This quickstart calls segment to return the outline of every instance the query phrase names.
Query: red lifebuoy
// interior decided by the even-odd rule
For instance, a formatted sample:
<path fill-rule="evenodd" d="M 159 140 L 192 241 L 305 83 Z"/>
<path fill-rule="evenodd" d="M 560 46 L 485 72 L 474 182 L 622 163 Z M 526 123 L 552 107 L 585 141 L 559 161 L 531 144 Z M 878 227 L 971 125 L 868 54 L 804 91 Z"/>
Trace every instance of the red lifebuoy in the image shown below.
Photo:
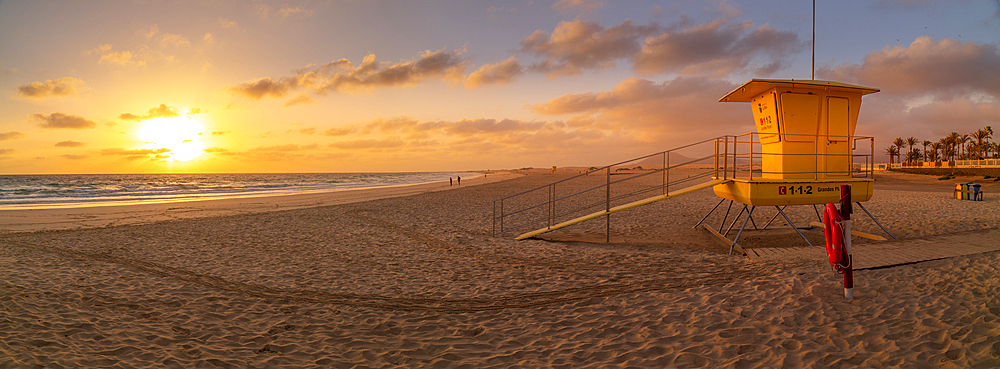
<path fill-rule="evenodd" d="M 829 261 L 831 265 L 839 265 L 843 255 L 843 232 L 839 224 L 842 220 L 839 212 L 833 203 L 827 203 L 824 215 L 826 249 Z"/>

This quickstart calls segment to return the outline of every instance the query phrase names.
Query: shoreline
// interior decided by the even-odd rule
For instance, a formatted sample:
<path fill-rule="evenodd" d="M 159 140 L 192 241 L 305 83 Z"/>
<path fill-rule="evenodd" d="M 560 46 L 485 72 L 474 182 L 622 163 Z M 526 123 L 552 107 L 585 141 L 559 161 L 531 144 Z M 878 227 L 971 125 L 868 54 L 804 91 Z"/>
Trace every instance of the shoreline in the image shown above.
<path fill-rule="evenodd" d="M 509 171 L 500 171 L 487 174 L 471 171 L 482 175 L 464 180 L 467 184 L 450 186 L 448 182 L 443 181 L 370 187 L 321 190 L 296 193 L 261 194 L 218 197 L 198 197 L 174 200 L 135 201 L 72 204 L 68 206 L 21 206 L 0 207 L 0 234 L 26 232 L 102 227 L 129 224 L 141 224 L 168 220 L 185 219 L 297 209 L 318 206 L 335 205 L 412 195 L 491 183 L 515 178 L 522 175 Z"/>
<path fill-rule="evenodd" d="M 32 210 L 81 208 L 138 205 L 148 205 L 166 203 L 180 203 L 198 201 L 227 200 L 253 198 L 258 198 L 287 196 L 320 194 L 344 191 L 361 190 L 373 190 L 377 189 L 427 185 L 438 183 L 443 181 L 368 186 L 350 187 L 328 189 L 287 192 L 256 192 L 232 194 L 182 195 L 171 198 L 160 198 L 144 200 L 99 201 L 87 201 L 60 203 L 44 203 L 0 205 L 0 211 L 9 210 Z M 471 173 L 484 174 L 479 172 L 467 172 Z"/>

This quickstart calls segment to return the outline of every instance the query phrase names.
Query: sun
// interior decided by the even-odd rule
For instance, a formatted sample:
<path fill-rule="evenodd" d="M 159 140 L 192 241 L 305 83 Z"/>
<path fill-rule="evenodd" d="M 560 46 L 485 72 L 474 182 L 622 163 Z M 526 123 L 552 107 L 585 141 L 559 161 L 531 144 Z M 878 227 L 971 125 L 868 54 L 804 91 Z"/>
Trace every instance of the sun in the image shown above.
<path fill-rule="evenodd" d="M 145 142 L 143 149 L 150 150 L 160 158 L 170 161 L 189 161 L 202 155 L 207 145 L 200 141 L 203 128 L 199 121 L 189 116 L 184 115 L 176 117 L 165 117 L 149 119 L 142 122 L 136 134 L 138 138 Z"/>

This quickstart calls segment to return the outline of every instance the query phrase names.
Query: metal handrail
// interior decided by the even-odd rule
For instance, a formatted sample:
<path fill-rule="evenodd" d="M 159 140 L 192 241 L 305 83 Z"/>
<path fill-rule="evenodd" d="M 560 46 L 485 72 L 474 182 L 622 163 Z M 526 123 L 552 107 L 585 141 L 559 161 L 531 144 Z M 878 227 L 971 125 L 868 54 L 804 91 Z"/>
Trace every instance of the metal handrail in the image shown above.
<path fill-rule="evenodd" d="M 863 176 L 871 179 L 874 169 L 874 138 L 865 136 L 786 134 L 764 134 L 765 137 L 778 136 L 781 141 L 794 136 L 808 137 L 818 145 L 822 142 L 850 142 L 850 154 L 840 153 L 777 154 L 764 152 L 759 133 L 752 132 L 736 135 L 726 135 L 704 140 L 594 169 L 541 186 L 517 193 L 494 201 L 493 216 L 493 234 L 497 235 L 531 226 L 549 227 L 587 211 L 608 211 L 612 207 L 626 203 L 630 198 L 656 191 L 666 195 L 670 187 L 708 177 L 724 179 L 755 177 L 774 174 L 812 174 L 816 179 L 821 175 L 849 175 L 853 178 L 858 172 L 856 162 L 863 157 Z M 814 156 L 816 161 L 812 171 L 787 171 L 781 172 L 763 171 L 763 159 L 770 156 Z M 612 180 L 614 168 L 656 157 L 662 156 L 662 168 L 638 173 L 626 173 L 625 177 Z M 671 180 L 669 176 L 670 170 L 687 165 L 708 162 L 712 168 L 699 173 L 693 173 L 690 177 Z M 682 163 L 670 163 L 670 155 L 684 149 L 700 149 L 705 152 L 705 145 L 713 154 L 699 155 Z M 820 170 L 820 157 L 835 157 L 850 161 L 849 170 Z M 605 180 L 596 185 L 590 184 L 581 189 L 573 189 L 571 184 L 598 172 L 604 172 Z M 612 194 L 614 188 L 620 188 L 621 183 L 632 182 L 642 179 L 655 181 L 653 185 L 641 186 L 637 189 Z M 856 154 L 858 141 L 870 140 L 868 153 Z M 569 188 L 571 193 L 559 194 L 557 189 Z M 656 181 L 652 176 L 662 174 L 662 181 Z M 528 204 L 519 206 L 514 201 Z"/>

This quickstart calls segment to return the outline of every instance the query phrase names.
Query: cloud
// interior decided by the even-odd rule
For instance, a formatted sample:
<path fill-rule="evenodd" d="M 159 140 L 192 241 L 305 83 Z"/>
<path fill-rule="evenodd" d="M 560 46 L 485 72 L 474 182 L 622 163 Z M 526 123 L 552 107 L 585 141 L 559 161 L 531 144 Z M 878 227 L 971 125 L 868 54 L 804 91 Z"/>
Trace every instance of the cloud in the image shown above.
<path fill-rule="evenodd" d="M 97 47 L 96 48 L 84 51 L 83 55 L 100 55 L 108 52 L 112 49 L 112 45 L 108 44 L 102 44 Z"/>
<path fill-rule="evenodd" d="M 539 29 L 521 41 L 521 51 L 543 57 L 545 60 L 532 66 L 534 70 L 548 73 L 550 77 L 577 75 L 584 69 L 606 69 L 614 66 L 617 59 L 632 59 L 641 48 L 640 40 L 657 32 L 658 25 L 637 25 L 629 19 L 621 24 L 607 29 L 594 22 L 576 20 L 568 22 L 560 22 L 550 35 Z"/>
<path fill-rule="evenodd" d="M 579 127 L 588 127 L 623 131 L 648 142 L 666 142 L 683 143 L 682 138 L 697 139 L 712 138 L 721 132 L 738 133 L 752 129 L 752 117 L 748 117 L 749 109 L 743 104 L 727 104 L 717 102 L 720 97 L 738 86 L 725 80 L 702 77 L 679 77 L 671 80 L 659 83 L 637 78 L 626 79 L 609 91 L 564 95 L 530 107 L 532 111 L 545 115 L 573 115 L 569 124 Z"/>
<path fill-rule="evenodd" d="M 210 33 L 206 33 L 203 37 L 203 43 L 207 45 L 214 45 L 215 43 L 215 41 L 213 35 Z"/>
<path fill-rule="evenodd" d="M 398 138 L 376 139 L 366 139 L 336 142 L 328 145 L 329 147 L 339 149 L 353 150 L 364 149 L 390 149 L 403 147 L 407 145 L 407 141 Z"/>
<path fill-rule="evenodd" d="M 323 132 L 324 135 L 331 136 L 343 136 L 357 132 L 357 128 L 352 126 L 347 127 L 335 127 L 327 130 Z"/>
<path fill-rule="evenodd" d="M 59 156 L 70 160 L 80 160 L 89 158 L 90 157 L 86 155 L 72 154 L 65 154 Z"/>
<path fill-rule="evenodd" d="M 84 144 L 86 143 L 69 140 L 65 141 L 58 142 L 53 146 L 57 147 L 80 147 L 86 145 Z"/>
<path fill-rule="evenodd" d="M 279 145 L 263 147 L 258 147 L 250 149 L 249 151 L 254 152 L 289 152 L 309 150 L 315 150 L 320 146 L 317 144 L 304 145 L 292 144 L 286 144 L 284 145 Z"/>
<path fill-rule="evenodd" d="M 858 131 L 867 135 L 874 135 L 879 141 L 890 140 L 895 137 L 916 137 L 936 141 L 952 132 L 966 133 L 973 132 L 986 126 L 1000 127 L 1000 105 L 994 101 L 974 99 L 964 96 L 953 96 L 949 98 L 923 99 L 918 103 L 914 103 L 910 97 L 879 93 L 865 98 L 861 108 Z"/>
<path fill-rule="evenodd" d="M 14 149 L 0 149 L 0 156 L 3 156 L 8 155 L 14 152 Z"/>
<path fill-rule="evenodd" d="M 77 96 L 79 89 L 85 86 L 84 81 L 71 77 L 64 77 L 56 80 L 47 80 L 44 82 L 33 82 L 29 84 L 17 87 L 17 92 L 19 97 L 27 98 L 46 99 L 44 98 L 54 97 Z"/>
<path fill-rule="evenodd" d="M 142 60 L 133 60 L 133 56 L 131 52 L 127 51 L 121 52 L 109 52 L 102 55 L 99 60 L 99 64 L 112 64 L 124 66 L 145 66 L 146 62 Z"/>
<path fill-rule="evenodd" d="M 312 16 L 314 11 L 305 9 L 299 6 L 293 7 L 285 6 L 279 9 L 278 13 L 282 19 L 286 19 L 290 17 L 298 15 L 307 16 Z"/>
<path fill-rule="evenodd" d="M 474 119 L 465 119 L 454 121 L 429 121 L 421 122 L 411 117 L 402 116 L 389 118 L 378 118 L 360 125 L 354 125 L 331 128 L 323 133 L 329 136 L 345 136 L 351 134 L 363 135 L 376 134 L 382 136 L 390 136 L 401 137 L 409 140 L 422 139 L 434 136 L 451 137 L 466 137 L 478 135 L 491 135 L 515 132 L 524 132 L 537 130 L 543 127 L 546 123 L 506 119 L 497 120 L 484 118 Z"/>
<path fill-rule="evenodd" d="M 722 77 L 733 73 L 751 70 L 758 75 L 771 74 L 785 65 L 787 56 L 802 49 L 805 44 L 793 32 L 779 31 L 765 24 L 756 27 L 749 21 L 731 25 L 722 20 L 717 20 L 712 22 L 686 28 L 676 32 L 667 32 L 645 39 L 641 49 L 635 58 L 635 70 L 646 75 L 652 74 L 677 72 L 692 75 L 710 75 L 716 77 Z M 764 64 L 756 68 L 752 67 L 754 60 L 761 60 Z"/>
<path fill-rule="evenodd" d="M 192 46 L 191 45 L 190 41 L 186 38 L 180 35 L 172 34 L 163 34 L 158 37 L 159 42 L 162 47 L 177 48 Z M 208 40 L 211 41 L 211 34 L 206 34 Z"/>
<path fill-rule="evenodd" d="M 560 0 L 552 5 L 552 8 L 558 10 L 564 14 L 579 13 L 590 13 L 600 8 L 605 4 L 601 1 L 595 0 Z"/>
<path fill-rule="evenodd" d="M 715 21 L 681 29 L 663 29 L 655 24 L 637 25 L 629 19 L 615 27 L 605 28 L 593 22 L 578 20 L 560 23 L 550 35 L 539 29 L 521 41 L 521 52 L 541 57 L 542 61 L 530 65 L 530 70 L 546 73 L 551 77 L 579 75 L 585 70 L 601 70 L 614 67 L 619 60 L 631 62 L 634 70 L 642 74 L 676 73 L 722 77 L 736 72 L 751 71 L 759 75 L 770 74 L 784 67 L 787 55 L 801 50 L 805 44 L 793 33 L 774 29 L 767 25 L 754 26 L 750 21 L 729 25 L 723 18 Z"/>
<path fill-rule="evenodd" d="M 281 81 L 277 81 L 273 80 L 269 77 L 263 77 L 228 88 L 232 93 L 253 99 L 258 100 L 264 97 L 282 97 L 287 94 L 289 90 L 293 88 L 290 85 L 294 86 L 294 80 L 288 79 Z"/>
<path fill-rule="evenodd" d="M 470 158 L 480 158 L 475 165 L 482 165 L 482 157 L 489 162 L 500 157 L 502 161 L 517 160 L 535 160 L 543 156 L 547 160 L 559 157 L 566 158 L 580 153 L 569 155 L 570 149 L 582 147 L 594 148 L 593 153 L 608 148 L 604 139 L 615 134 L 599 128 L 591 127 L 572 127 L 561 121 L 531 121 L 484 118 L 449 121 L 419 121 L 411 117 L 393 117 L 376 119 L 359 125 L 337 128 L 342 131 L 354 131 L 352 139 L 329 143 L 328 147 L 344 153 L 356 152 L 359 158 L 386 160 L 396 163 L 411 163 L 416 157 L 426 161 L 427 155 L 449 157 L 448 162 L 454 165 L 470 162 Z"/>
<path fill-rule="evenodd" d="M 18 139 L 25 136 L 25 134 L 21 132 L 15 131 L 9 131 L 5 133 L 0 132 L 0 141 L 2 141 Z"/>
<path fill-rule="evenodd" d="M 283 106 L 288 107 L 297 105 L 310 104 L 316 104 L 316 101 L 309 96 L 305 94 L 300 94 L 294 98 L 287 101 Z"/>
<path fill-rule="evenodd" d="M 79 129 L 92 128 L 96 127 L 96 123 L 79 116 L 60 113 L 54 113 L 50 115 L 40 114 L 33 114 L 29 117 L 39 122 L 39 124 L 42 128 L 61 129 Z"/>
<path fill-rule="evenodd" d="M 104 156 L 122 156 L 128 160 L 133 160 L 145 158 L 154 160 L 167 158 L 160 154 L 165 154 L 170 152 L 170 150 L 165 148 L 155 149 L 136 149 L 112 148 L 110 149 L 103 149 L 99 152 Z"/>
<path fill-rule="evenodd" d="M 963 98 L 956 98 L 944 101 L 937 101 L 909 109 L 906 113 L 907 117 L 904 121 L 915 124 L 920 124 L 930 127 L 932 132 L 942 136 L 955 130 L 970 131 L 989 125 L 995 125 L 1000 123 L 1000 104 L 983 102 L 978 102 Z M 962 130 L 960 126 L 966 127 Z"/>
<path fill-rule="evenodd" d="M 142 121 L 154 118 L 163 117 L 176 117 L 181 115 L 178 108 L 164 104 L 160 104 L 160 105 L 149 109 L 145 114 L 139 115 L 128 113 L 124 113 L 119 116 L 120 119 L 125 120 Z M 199 108 L 198 112 L 202 112 Z"/>
<path fill-rule="evenodd" d="M 292 7 L 284 4 L 277 12 L 278 18 L 285 20 L 293 16 L 312 16 L 314 12 L 313 10 L 303 8 L 299 6 Z M 255 0 L 252 3 L 255 11 L 260 19 L 268 19 L 275 8 L 263 1 Z"/>
<path fill-rule="evenodd" d="M 218 18 L 218 22 L 220 26 L 221 27 L 225 29 L 230 29 L 235 28 L 238 26 L 237 22 L 229 20 L 230 19 L 224 18 Z"/>
<path fill-rule="evenodd" d="M 152 39 L 155 35 L 159 33 L 158 27 L 156 24 L 152 25 L 149 31 L 142 34 L 148 39 Z"/>
<path fill-rule="evenodd" d="M 501 84 L 502 85 L 509 84 L 516 78 L 524 73 L 524 68 L 518 59 L 511 57 L 504 61 L 496 64 L 485 64 L 469 75 L 465 83 L 465 88 L 474 88 L 484 86 Z"/>
<path fill-rule="evenodd" d="M 262 1 L 254 0 L 252 3 L 257 14 L 259 18 L 264 19 L 268 17 L 270 13 L 273 8 Z"/>
<path fill-rule="evenodd" d="M 154 24 L 150 29 L 151 30 L 142 34 L 148 39 L 149 39 L 158 41 L 161 47 L 171 47 L 176 48 L 183 47 L 187 47 L 191 45 L 190 41 L 183 36 L 175 34 L 163 33 L 159 33 L 158 25 Z"/>
<path fill-rule="evenodd" d="M 918 37 L 908 46 L 887 47 L 866 55 L 862 64 L 846 63 L 834 66 L 825 65 L 818 68 L 817 75 L 827 79 L 842 81 L 877 87 L 888 93 L 905 96 L 935 95 L 946 99 L 955 94 L 981 93 L 990 95 L 994 98 L 1000 98 L 1000 53 L 996 44 L 982 44 L 974 42 L 963 42 L 951 39 L 934 40 L 930 37 Z"/>
<path fill-rule="evenodd" d="M 213 136 L 218 136 L 231 133 L 230 131 L 214 131 L 210 133 Z"/>
<path fill-rule="evenodd" d="M 109 44 L 102 44 L 96 48 L 84 51 L 83 55 L 99 55 L 98 64 L 105 64 L 123 66 L 132 66 L 143 67 L 150 63 L 154 63 L 162 61 L 170 63 L 175 61 L 175 56 L 167 55 L 159 51 L 155 51 L 144 45 L 134 52 L 130 51 L 111 51 L 113 47 Z"/>
<path fill-rule="evenodd" d="M 461 81 L 465 79 L 464 73 L 468 63 L 461 56 L 465 50 L 452 50 L 441 49 L 436 51 L 425 51 L 413 60 L 396 62 L 378 62 L 373 54 L 367 55 L 357 67 L 344 58 L 319 66 L 311 66 L 298 70 L 294 76 L 280 78 L 276 80 L 269 77 L 260 78 L 227 88 L 234 94 L 256 100 L 265 97 L 283 97 L 292 90 L 307 89 L 318 94 L 324 94 L 329 92 L 356 93 L 379 88 L 414 85 L 423 81 L 433 79 L 452 81 Z"/>

